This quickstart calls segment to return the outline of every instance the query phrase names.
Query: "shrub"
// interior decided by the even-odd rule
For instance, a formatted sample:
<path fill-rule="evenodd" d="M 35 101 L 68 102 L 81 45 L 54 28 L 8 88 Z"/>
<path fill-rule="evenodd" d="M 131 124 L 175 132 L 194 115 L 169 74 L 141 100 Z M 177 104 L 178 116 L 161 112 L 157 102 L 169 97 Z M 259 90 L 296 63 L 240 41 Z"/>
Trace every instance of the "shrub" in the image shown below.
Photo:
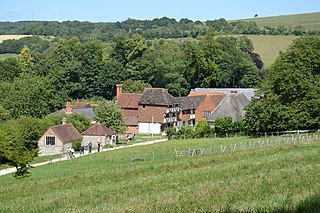
<path fill-rule="evenodd" d="M 207 123 L 206 120 L 201 120 L 201 122 L 200 120 L 195 128 L 195 135 L 198 137 L 204 137 L 211 134 L 213 132 L 211 128 Z"/>
<path fill-rule="evenodd" d="M 168 127 L 167 129 L 166 127 L 166 133 L 169 140 L 173 139 L 173 135 L 174 137 L 177 133 L 176 128 L 172 127 Z"/>
<path fill-rule="evenodd" d="M 80 151 L 80 147 L 82 142 L 82 139 L 77 139 L 72 142 L 72 146 L 75 151 Z"/>

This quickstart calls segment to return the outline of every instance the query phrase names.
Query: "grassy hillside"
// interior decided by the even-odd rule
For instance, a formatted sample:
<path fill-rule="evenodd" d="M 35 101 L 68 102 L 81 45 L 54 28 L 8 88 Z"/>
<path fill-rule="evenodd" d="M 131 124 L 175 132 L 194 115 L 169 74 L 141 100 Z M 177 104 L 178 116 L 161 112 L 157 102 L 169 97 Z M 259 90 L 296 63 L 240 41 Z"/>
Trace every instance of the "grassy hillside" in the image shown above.
<path fill-rule="evenodd" d="M 179 149 L 206 147 L 218 148 L 223 144 L 229 144 L 249 141 L 254 139 L 244 138 L 234 139 L 204 139 L 166 142 L 152 145 L 96 154 L 69 161 L 43 166 L 32 170 L 32 177 L 16 180 L 10 175 L 0 176 L 0 212 L 208 212 L 233 210 L 271 212 L 302 210 L 309 212 L 313 208 L 319 207 L 320 175 L 320 156 L 318 151 L 320 147 L 319 141 L 295 145 L 290 145 L 271 147 L 261 149 L 210 154 L 193 157 L 174 158 L 174 148 Z M 145 161 L 131 161 L 131 155 L 145 158 Z"/>
<path fill-rule="evenodd" d="M 281 25 L 290 26 L 295 27 L 293 26 L 301 25 L 307 30 L 315 30 L 319 31 L 320 29 L 320 11 L 315 13 L 296 14 L 292 15 L 277 16 L 269 17 L 258 18 L 246 19 L 242 19 L 242 21 L 255 21 L 259 27 L 269 26 L 274 27 Z"/>
<path fill-rule="evenodd" d="M 248 37 L 252 40 L 254 48 L 254 52 L 258 53 L 261 57 L 263 62 L 265 63 L 266 67 L 268 67 L 272 64 L 273 64 L 280 51 L 286 51 L 286 50 L 293 41 L 295 39 L 299 37 L 295 36 L 288 36 L 278 35 L 274 36 L 270 35 L 248 35 Z"/>

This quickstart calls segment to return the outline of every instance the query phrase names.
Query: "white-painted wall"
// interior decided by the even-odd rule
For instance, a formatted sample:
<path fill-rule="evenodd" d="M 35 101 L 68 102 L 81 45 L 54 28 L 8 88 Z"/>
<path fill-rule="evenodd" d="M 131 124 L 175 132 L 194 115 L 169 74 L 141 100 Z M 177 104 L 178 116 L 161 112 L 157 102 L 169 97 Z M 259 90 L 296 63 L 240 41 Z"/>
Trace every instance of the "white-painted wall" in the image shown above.
<path fill-rule="evenodd" d="M 161 124 L 159 123 L 140 123 L 138 124 L 139 128 L 139 133 L 148 134 L 160 134 L 161 132 Z"/>

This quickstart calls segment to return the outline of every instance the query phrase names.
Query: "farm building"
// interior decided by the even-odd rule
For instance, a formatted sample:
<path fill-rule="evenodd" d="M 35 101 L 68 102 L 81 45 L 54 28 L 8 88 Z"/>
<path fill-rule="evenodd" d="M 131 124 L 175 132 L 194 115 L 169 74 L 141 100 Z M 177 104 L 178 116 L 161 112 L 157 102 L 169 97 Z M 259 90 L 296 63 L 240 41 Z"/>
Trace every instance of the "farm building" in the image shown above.
<path fill-rule="evenodd" d="M 146 88 L 143 93 L 140 99 L 138 111 L 139 111 L 138 121 L 139 129 L 139 133 L 151 133 L 160 134 L 166 127 L 170 127 L 177 126 L 178 117 L 180 112 L 179 102 L 171 95 L 168 92 L 168 90 L 161 88 Z"/>
<path fill-rule="evenodd" d="M 245 112 L 244 108 L 246 107 L 249 102 L 249 101 L 244 94 L 241 94 L 231 93 L 223 99 L 219 105 L 217 107 L 210 115 L 207 119 L 208 123 L 212 123 L 218 118 L 226 117 L 230 117 L 234 120 L 238 120 L 244 117 Z"/>
<path fill-rule="evenodd" d="M 78 101 L 80 100 L 78 98 L 77 101 L 74 105 L 71 105 L 71 102 L 67 102 L 66 105 L 66 107 L 51 114 L 49 115 L 58 115 L 62 114 L 65 115 L 69 115 L 74 113 L 83 115 L 93 120 L 94 114 L 93 108 L 88 104 L 83 102 Z"/>
<path fill-rule="evenodd" d="M 68 124 L 66 119 L 64 117 L 62 124 L 60 125 L 50 127 L 38 141 L 38 146 L 40 151 L 40 155 L 52 155 L 56 154 L 65 153 L 67 150 L 68 146 L 72 147 L 72 142 L 78 139 L 82 139 L 82 136 L 72 124 Z"/>
<path fill-rule="evenodd" d="M 111 144 L 111 141 L 112 135 L 116 135 L 115 134 L 111 129 L 107 127 L 102 124 L 97 123 L 95 124 L 94 124 L 82 133 L 83 138 L 83 142 L 81 143 L 85 146 L 89 146 L 87 145 L 91 142 L 93 147 L 97 147 L 99 142 L 101 145 Z"/>
<path fill-rule="evenodd" d="M 126 133 L 138 133 L 138 117 L 139 113 L 138 108 L 138 104 L 142 94 L 134 93 L 122 93 L 122 84 L 117 84 L 116 99 L 117 99 L 116 104 L 117 106 L 121 108 L 121 112 L 124 118 L 124 122 L 127 127 Z"/>

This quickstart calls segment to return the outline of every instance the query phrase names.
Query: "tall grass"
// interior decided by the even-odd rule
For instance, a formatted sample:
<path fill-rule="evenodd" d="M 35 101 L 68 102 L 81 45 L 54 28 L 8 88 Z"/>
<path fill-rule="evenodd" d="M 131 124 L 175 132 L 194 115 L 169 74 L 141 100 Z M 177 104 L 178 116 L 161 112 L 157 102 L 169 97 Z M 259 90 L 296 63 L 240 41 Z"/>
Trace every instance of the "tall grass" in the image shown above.
<path fill-rule="evenodd" d="M 212 212 L 216 211 L 227 212 L 241 211 L 268 212 L 289 212 L 308 209 L 319 211 L 320 169 L 319 141 L 295 145 L 290 145 L 253 150 L 249 150 L 181 158 L 174 158 L 174 148 L 180 149 L 217 146 L 248 141 L 253 139 L 245 138 L 236 138 L 232 139 L 203 139 L 179 141 L 171 141 L 152 145 L 113 151 L 112 157 L 122 156 L 133 153 L 139 154 L 155 152 L 159 154 L 173 153 L 165 158 L 145 161 L 119 160 L 109 161 L 110 152 L 106 152 L 58 163 L 51 164 L 33 169 L 30 177 L 24 179 L 16 180 L 10 175 L 0 176 L 0 212 Z"/>

